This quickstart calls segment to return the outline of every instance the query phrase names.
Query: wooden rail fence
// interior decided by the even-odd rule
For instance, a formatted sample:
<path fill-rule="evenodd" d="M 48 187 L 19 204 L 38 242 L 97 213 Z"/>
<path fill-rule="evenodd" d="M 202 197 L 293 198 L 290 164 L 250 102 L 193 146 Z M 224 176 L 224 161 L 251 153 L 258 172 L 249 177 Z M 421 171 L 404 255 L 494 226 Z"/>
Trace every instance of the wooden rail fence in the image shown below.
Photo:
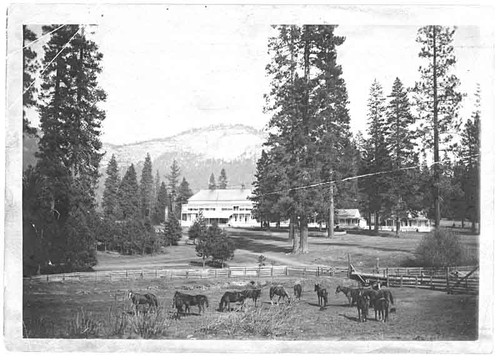
<path fill-rule="evenodd" d="M 479 266 L 450 267 L 435 269 L 418 267 L 412 268 L 387 268 L 383 269 L 377 268 L 367 271 L 357 270 L 350 264 L 348 275 L 351 279 L 357 280 L 366 283 L 375 282 L 379 282 L 389 287 L 411 287 L 445 291 L 449 293 L 467 293 L 478 294 L 479 290 Z"/>
<path fill-rule="evenodd" d="M 198 269 L 189 268 L 183 269 L 145 269 L 102 271 L 39 275 L 25 278 L 30 281 L 41 282 L 87 281 L 117 281 L 143 279 L 193 279 L 216 278 L 240 278 L 281 277 L 290 276 L 295 277 L 302 276 L 306 277 L 311 276 L 332 276 L 335 274 L 347 274 L 347 268 L 315 267 L 266 266 L 262 267 L 233 267 L 217 269 L 212 268 Z"/>
<path fill-rule="evenodd" d="M 233 267 L 218 269 L 211 268 L 197 269 L 190 268 L 182 269 L 143 269 L 87 272 L 41 275 L 24 278 L 28 281 L 41 282 L 90 281 L 120 281 L 144 279 L 185 279 L 230 278 L 301 277 L 310 277 L 333 276 L 341 274 L 355 280 L 366 283 L 378 281 L 389 287 L 410 287 L 446 291 L 450 293 L 470 293 L 477 294 L 479 290 L 479 267 L 455 267 L 435 269 L 418 267 L 404 268 L 377 268 L 362 270 L 357 270 L 350 264 L 347 268 L 335 267 L 303 267 L 281 266 L 247 267 Z"/>

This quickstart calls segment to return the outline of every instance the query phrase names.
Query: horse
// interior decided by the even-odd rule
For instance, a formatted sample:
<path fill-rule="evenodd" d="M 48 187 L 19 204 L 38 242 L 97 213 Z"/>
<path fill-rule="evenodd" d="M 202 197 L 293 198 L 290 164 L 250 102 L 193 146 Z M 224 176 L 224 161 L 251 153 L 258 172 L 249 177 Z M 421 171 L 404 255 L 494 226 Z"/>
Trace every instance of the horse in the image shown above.
<path fill-rule="evenodd" d="M 202 310 L 205 311 L 205 304 L 208 309 L 208 298 L 204 295 L 192 295 L 181 293 L 177 291 L 174 295 L 172 307 L 176 307 L 178 311 L 183 309 L 185 307 L 186 312 L 190 313 L 190 306 L 196 306 L 197 304 L 199 311 L 200 315 Z"/>
<path fill-rule="evenodd" d="M 355 292 L 356 299 L 358 312 L 358 318 L 359 322 L 366 322 L 368 314 L 370 299 L 368 295 L 364 295 L 362 291 L 360 290 L 359 290 Z"/>
<path fill-rule="evenodd" d="M 261 295 L 261 289 L 247 289 L 242 291 L 243 295 L 244 293 L 245 298 L 250 298 L 253 300 L 255 307 L 257 304 L 257 300 Z"/>
<path fill-rule="evenodd" d="M 390 290 L 386 289 L 381 289 L 379 290 L 373 290 L 369 292 L 370 300 L 370 306 L 374 306 L 375 301 L 380 298 L 384 298 L 389 302 L 390 300 L 391 305 L 394 305 L 394 301 L 393 296 Z"/>
<path fill-rule="evenodd" d="M 294 296 L 300 300 L 302 291 L 302 287 L 301 284 L 297 283 L 296 285 L 295 283 L 293 290 L 294 288 Z"/>
<path fill-rule="evenodd" d="M 238 303 L 243 303 L 246 297 L 244 293 L 240 291 L 230 292 L 229 291 L 224 293 L 219 304 L 219 311 L 223 312 L 226 308 L 230 311 L 231 311 L 231 307 L 230 303 L 233 302 Z"/>
<path fill-rule="evenodd" d="M 131 290 L 129 290 L 128 294 L 128 298 L 131 299 L 132 303 L 135 307 L 135 313 L 137 316 L 139 306 L 142 305 L 148 305 L 148 312 L 152 307 L 157 308 L 158 308 L 158 303 L 157 299 L 155 295 L 151 293 L 147 293 L 143 294 L 136 293 Z"/>
<path fill-rule="evenodd" d="M 349 304 L 349 306 L 353 306 L 355 304 L 356 300 L 356 296 L 352 294 L 355 294 L 356 291 L 357 290 L 352 288 L 339 285 L 336 289 L 336 294 L 340 293 L 338 292 L 343 292 L 346 296 L 348 300 Z"/>
<path fill-rule="evenodd" d="M 387 322 L 388 321 L 389 313 L 389 300 L 383 297 L 382 297 L 375 300 L 374 304 L 375 316 L 376 321 L 380 318 L 383 322 Z"/>
<path fill-rule="evenodd" d="M 326 289 L 322 287 L 318 284 L 315 284 L 314 289 L 315 292 L 317 293 L 318 301 L 319 306 L 322 308 L 326 307 L 328 298 L 328 293 Z"/>
<path fill-rule="evenodd" d="M 270 289 L 270 298 L 272 306 L 273 304 L 273 299 L 274 295 L 277 295 L 278 296 L 277 305 L 281 299 L 286 297 L 288 300 L 289 301 L 290 301 L 290 297 L 285 289 L 282 285 L 272 285 Z"/>

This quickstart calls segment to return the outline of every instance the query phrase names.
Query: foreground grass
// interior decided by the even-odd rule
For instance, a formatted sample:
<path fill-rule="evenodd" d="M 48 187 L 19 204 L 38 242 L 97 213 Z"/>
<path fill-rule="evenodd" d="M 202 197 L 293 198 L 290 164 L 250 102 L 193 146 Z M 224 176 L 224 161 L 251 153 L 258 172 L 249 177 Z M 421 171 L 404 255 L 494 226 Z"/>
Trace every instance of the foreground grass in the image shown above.
<path fill-rule="evenodd" d="M 358 323 L 356 308 L 347 306 L 347 300 L 343 294 L 334 294 L 337 285 L 353 285 L 347 278 L 325 277 L 315 278 L 283 278 L 265 279 L 262 296 L 256 307 L 250 300 L 241 310 L 220 313 L 217 306 L 224 291 L 241 289 L 240 279 L 224 279 L 182 280 L 168 281 L 159 279 L 145 280 L 131 280 L 127 282 L 106 282 L 24 283 L 23 306 L 24 337 L 30 338 L 172 339 L 229 339 L 336 340 L 475 340 L 477 336 L 477 318 L 478 312 L 477 295 L 449 295 L 443 292 L 405 288 L 390 288 L 396 300 L 395 305 L 397 312 L 390 314 L 390 322 L 384 323 L 375 321 L 372 309 L 367 323 Z M 177 318 L 171 306 L 171 300 L 176 290 L 192 294 L 205 294 L 209 300 L 209 308 L 200 314 L 196 308 L 188 315 Z M 142 293 L 148 291 L 156 294 L 161 303 L 158 312 L 135 315 L 126 296 L 128 288 Z M 292 294 L 293 283 L 297 280 L 301 281 L 304 290 L 302 300 L 271 306 L 269 299 L 269 285 L 282 284 Z M 316 281 L 321 282 L 329 291 L 328 307 L 320 309 L 313 288 Z"/>

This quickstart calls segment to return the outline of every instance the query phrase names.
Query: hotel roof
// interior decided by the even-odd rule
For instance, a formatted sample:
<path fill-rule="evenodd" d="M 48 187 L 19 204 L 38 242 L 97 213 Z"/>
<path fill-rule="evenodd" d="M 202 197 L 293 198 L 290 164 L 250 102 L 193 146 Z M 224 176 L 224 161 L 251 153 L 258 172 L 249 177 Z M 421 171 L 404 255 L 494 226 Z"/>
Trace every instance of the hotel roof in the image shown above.
<path fill-rule="evenodd" d="M 215 190 L 201 190 L 197 193 L 188 199 L 188 203 L 199 202 L 205 202 L 209 201 L 213 202 L 222 201 L 220 202 L 229 201 L 249 201 L 248 197 L 251 196 L 251 189 L 217 189 Z"/>

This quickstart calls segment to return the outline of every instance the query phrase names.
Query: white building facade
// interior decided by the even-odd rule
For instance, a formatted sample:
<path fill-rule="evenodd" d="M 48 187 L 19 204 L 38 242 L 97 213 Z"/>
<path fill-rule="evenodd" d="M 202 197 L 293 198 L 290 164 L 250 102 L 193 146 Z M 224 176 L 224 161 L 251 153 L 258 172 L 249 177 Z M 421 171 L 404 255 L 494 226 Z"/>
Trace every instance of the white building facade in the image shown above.
<path fill-rule="evenodd" d="M 191 226 L 196 219 L 199 212 L 202 211 L 204 217 L 208 223 L 216 223 L 221 226 L 246 227 L 253 227 L 261 225 L 252 216 L 253 203 L 249 198 L 251 195 L 251 189 L 217 189 L 213 190 L 201 190 L 190 198 L 188 199 L 188 203 L 182 205 L 181 214 L 181 226 Z"/>

